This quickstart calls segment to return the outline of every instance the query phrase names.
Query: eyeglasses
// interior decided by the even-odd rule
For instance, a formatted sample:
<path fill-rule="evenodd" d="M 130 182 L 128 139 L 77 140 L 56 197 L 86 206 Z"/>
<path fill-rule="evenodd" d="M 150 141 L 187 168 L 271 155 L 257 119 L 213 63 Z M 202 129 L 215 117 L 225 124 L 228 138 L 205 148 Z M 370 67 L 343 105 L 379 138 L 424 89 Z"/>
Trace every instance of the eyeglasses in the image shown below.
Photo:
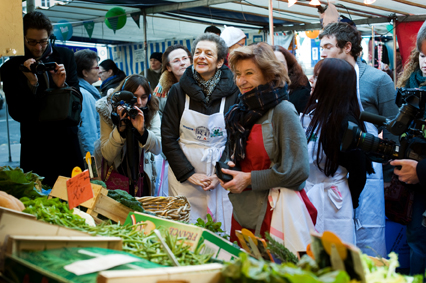
<path fill-rule="evenodd" d="M 238 45 L 242 47 L 246 45 L 244 44 L 236 43 L 238 44 Z"/>
<path fill-rule="evenodd" d="M 99 75 L 100 75 L 106 71 L 99 71 Z"/>
<path fill-rule="evenodd" d="M 39 41 L 35 40 L 29 40 L 25 38 L 28 45 L 33 46 L 37 46 L 35 45 L 40 44 L 42 46 L 46 46 L 48 43 L 48 39 L 43 39 Z"/>
<path fill-rule="evenodd" d="M 95 66 L 97 67 L 93 67 L 90 69 L 95 69 L 99 70 L 99 66 Z"/>

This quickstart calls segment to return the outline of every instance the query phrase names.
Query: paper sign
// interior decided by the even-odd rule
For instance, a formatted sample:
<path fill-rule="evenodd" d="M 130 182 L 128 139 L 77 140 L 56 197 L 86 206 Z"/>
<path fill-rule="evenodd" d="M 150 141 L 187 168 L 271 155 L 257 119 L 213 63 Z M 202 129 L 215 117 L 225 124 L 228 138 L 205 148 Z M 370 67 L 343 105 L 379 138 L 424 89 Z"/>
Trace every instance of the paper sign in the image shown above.
<path fill-rule="evenodd" d="M 64 266 L 64 269 L 77 275 L 78 276 L 91 273 L 109 269 L 113 267 L 129 263 L 136 262 L 141 260 L 135 257 L 129 255 L 117 254 L 112 254 L 108 255 L 102 256 L 95 258 L 86 260 L 82 260 L 74 262 L 68 265 Z"/>
<path fill-rule="evenodd" d="M 85 171 L 66 181 L 67 187 L 68 199 L 69 209 L 71 209 L 90 199 L 94 197 L 93 191 L 91 187 L 90 178 L 88 170 Z"/>

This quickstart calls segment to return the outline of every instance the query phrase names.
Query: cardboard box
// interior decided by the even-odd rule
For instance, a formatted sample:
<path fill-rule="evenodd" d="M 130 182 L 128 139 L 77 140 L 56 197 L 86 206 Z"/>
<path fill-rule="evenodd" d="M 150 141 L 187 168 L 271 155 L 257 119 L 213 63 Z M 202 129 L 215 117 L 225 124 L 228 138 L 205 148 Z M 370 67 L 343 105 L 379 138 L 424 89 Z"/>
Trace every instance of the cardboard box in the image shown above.
<path fill-rule="evenodd" d="M 215 264 L 210 264 L 195 266 L 173 267 L 149 269 L 140 271 L 141 270 L 136 270 L 106 271 L 100 272 L 97 278 L 97 283 L 129 283 L 133 282 L 154 283 L 168 282 L 183 283 L 220 283 L 225 281 L 221 273 L 223 267 L 221 264 L 213 263 Z"/>
<path fill-rule="evenodd" d="M 122 204 L 107 196 L 108 190 L 99 185 L 91 184 L 92 189 L 94 197 L 82 203 L 81 206 L 88 208 L 87 213 L 91 215 L 98 224 L 102 222 L 98 217 L 99 214 L 110 219 L 115 222 L 124 223 L 126 219 L 128 214 L 133 211 L 133 210 Z M 66 183 L 70 178 L 59 176 L 53 187 L 49 197 L 56 197 L 68 201 L 67 187 Z"/>
<path fill-rule="evenodd" d="M 140 230 L 144 229 L 144 232 L 147 234 L 161 226 L 167 229 L 172 236 L 187 237 L 186 243 L 191 246 L 191 250 L 194 251 L 198 247 L 204 243 L 205 247 L 202 251 L 203 254 L 208 254 L 213 253 L 213 258 L 228 261 L 234 258 L 237 258 L 239 254 L 242 250 L 233 246 L 230 242 L 207 230 L 196 226 L 182 223 L 138 212 L 130 212 L 124 224 L 135 224 L 145 222 L 145 226 L 140 225 Z"/>
<path fill-rule="evenodd" d="M 19 251 L 39 251 L 51 249 L 55 249 L 67 247 L 67 248 L 74 247 L 96 247 L 122 251 L 122 238 L 118 237 L 104 237 L 82 236 L 21 236 L 14 235 L 9 236 L 5 246 L 7 255 L 19 255 Z"/>

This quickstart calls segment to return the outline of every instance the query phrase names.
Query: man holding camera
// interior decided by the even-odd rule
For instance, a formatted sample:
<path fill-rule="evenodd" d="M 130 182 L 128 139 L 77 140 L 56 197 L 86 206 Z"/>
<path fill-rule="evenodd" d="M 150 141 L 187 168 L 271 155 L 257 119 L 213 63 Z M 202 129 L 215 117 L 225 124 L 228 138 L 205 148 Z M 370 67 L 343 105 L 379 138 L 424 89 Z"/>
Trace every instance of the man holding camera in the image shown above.
<path fill-rule="evenodd" d="M 398 176 L 399 180 L 413 186 L 409 186 L 414 192 L 414 197 L 412 205 L 412 218 L 411 222 L 407 224 L 407 241 L 410 248 L 410 274 L 425 274 L 426 268 L 426 159 L 418 161 L 405 159 L 391 161 L 390 165 L 396 166 L 393 172 Z M 417 35 L 416 47 L 422 54 L 426 54 L 426 22 L 425 20 Z"/>
<path fill-rule="evenodd" d="M 23 17 L 24 33 L 25 55 L 12 58 L 1 67 L 1 75 L 4 85 L 4 90 L 10 113 L 13 119 L 21 123 L 21 155 L 20 166 L 25 172 L 31 171 L 45 178 L 43 183 L 52 186 L 59 175 L 70 176 L 72 169 L 76 166 L 83 166 L 83 159 L 79 147 L 77 131 L 77 126 L 67 126 L 59 123 L 38 122 L 40 110 L 40 99 L 46 89 L 61 88 L 68 85 L 80 89 L 76 71 L 76 65 L 73 52 L 68 49 L 55 47 L 48 41 L 53 29 L 50 20 L 40 12 L 30 12 Z"/>

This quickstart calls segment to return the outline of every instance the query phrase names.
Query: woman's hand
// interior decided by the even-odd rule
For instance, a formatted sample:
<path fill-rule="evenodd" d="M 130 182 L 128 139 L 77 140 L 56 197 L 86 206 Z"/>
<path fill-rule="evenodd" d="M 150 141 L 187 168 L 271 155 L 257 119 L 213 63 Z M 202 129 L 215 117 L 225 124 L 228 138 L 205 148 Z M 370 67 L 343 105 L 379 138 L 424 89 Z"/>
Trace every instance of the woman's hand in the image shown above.
<path fill-rule="evenodd" d="M 201 186 L 204 189 L 210 185 L 211 183 L 212 182 L 208 179 L 210 178 L 204 174 L 199 173 L 195 173 L 190 177 L 188 179 L 189 182 L 195 185 Z"/>
<path fill-rule="evenodd" d="M 232 180 L 226 183 L 220 180 L 221 186 L 225 189 L 231 192 L 231 193 L 238 194 L 240 193 L 251 184 L 251 173 L 249 172 L 236 171 L 222 168 L 223 169 L 221 169 L 223 173 L 231 175 L 233 178 Z M 235 167 L 235 164 L 231 161 L 229 161 L 228 164 L 231 167 Z"/>
<path fill-rule="evenodd" d="M 133 119 L 129 117 L 134 128 L 137 129 L 141 136 L 142 134 L 143 136 L 145 129 L 144 120 L 144 116 L 143 111 L 138 108 L 139 107 L 134 106 L 133 108 L 137 110 L 138 112 L 137 116 Z"/>
<path fill-rule="evenodd" d="M 122 132 L 126 129 L 126 124 L 124 120 L 128 118 L 127 111 L 124 111 L 124 108 L 122 106 L 118 106 L 116 111 L 119 116 L 120 120 L 120 124 L 117 131 Z"/>
<path fill-rule="evenodd" d="M 204 188 L 203 189 L 203 190 L 208 191 L 215 189 L 215 188 L 219 183 L 219 179 L 216 175 L 212 175 L 212 176 L 206 178 L 201 181 L 209 183 L 211 184 Z"/>

